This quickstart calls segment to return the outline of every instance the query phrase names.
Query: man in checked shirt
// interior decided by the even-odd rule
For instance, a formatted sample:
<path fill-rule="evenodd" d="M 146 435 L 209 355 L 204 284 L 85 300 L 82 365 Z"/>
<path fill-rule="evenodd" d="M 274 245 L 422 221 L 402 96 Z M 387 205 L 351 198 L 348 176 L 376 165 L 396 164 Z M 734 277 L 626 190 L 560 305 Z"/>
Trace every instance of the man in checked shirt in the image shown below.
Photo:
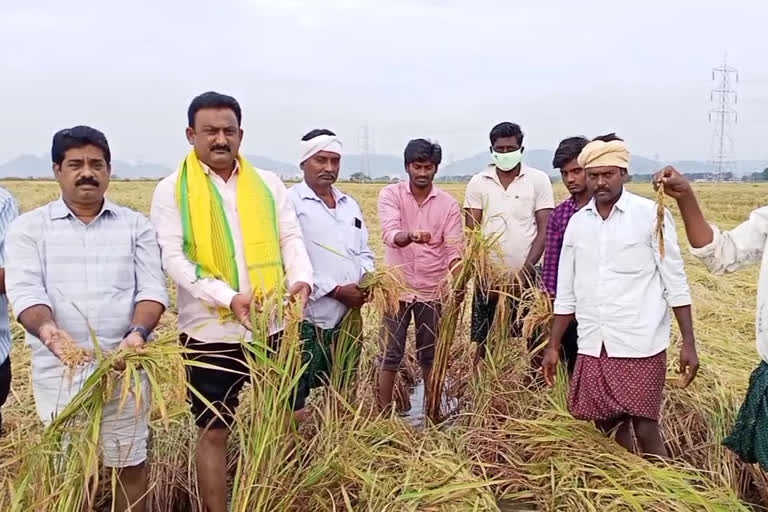
<path fill-rule="evenodd" d="M 564 235 L 570 219 L 576 212 L 588 203 L 592 196 L 586 185 L 586 175 L 584 169 L 578 164 L 577 158 L 582 150 L 590 140 L 580 136 L 567 138 L 560 142 L 553 159 L 553 168 L 560 170 L 562 180 L 571 196 L 554 209 L 549 219 L 546 234 L 546 241 L 541 283 L 543 290 L 548 293 L 553 303 L 556 296 L 557 286 L 558 268 Z M 575 319 L 569 326 L 562 340 L 561 357 L 566 365 L 568 374 L 572 374 L 575 364 L 577 353 L 577 324 Z"/>

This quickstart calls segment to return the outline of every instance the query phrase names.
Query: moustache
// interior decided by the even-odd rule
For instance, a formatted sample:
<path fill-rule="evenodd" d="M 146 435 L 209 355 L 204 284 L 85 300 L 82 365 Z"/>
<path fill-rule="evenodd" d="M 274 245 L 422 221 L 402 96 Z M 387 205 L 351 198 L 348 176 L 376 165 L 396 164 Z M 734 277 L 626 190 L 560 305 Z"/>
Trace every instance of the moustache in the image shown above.
<path fill-rule="evenodd" d="M 220 150 L 230 152 L 232 151 L 228 145 L 217 145 L 211 147 L 211 152 L 217 151 Z"/>
<path fill-rule="evenodd" d="M 98 181 L 93 178 L 87 177 L 78 180 L 75 184 L 77 187 L 85 185 L 90 185 L 96 187 L 100 186 L 99 185 Z"/>

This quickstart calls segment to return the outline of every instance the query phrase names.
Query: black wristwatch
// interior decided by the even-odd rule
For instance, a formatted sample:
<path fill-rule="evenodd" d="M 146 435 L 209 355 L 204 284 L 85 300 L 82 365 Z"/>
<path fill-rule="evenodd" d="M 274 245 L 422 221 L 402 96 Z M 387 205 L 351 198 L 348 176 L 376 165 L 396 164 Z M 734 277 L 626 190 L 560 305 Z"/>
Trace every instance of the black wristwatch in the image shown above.
<path fill-rule="evenodd" d="M 140 334 L 144 341 L 146 342 L 150 335 L 151 331 L 140 325 L 130 325 L 128 330 L 124 336 L 125 338 L 131 334 L 136 333 Z"/>

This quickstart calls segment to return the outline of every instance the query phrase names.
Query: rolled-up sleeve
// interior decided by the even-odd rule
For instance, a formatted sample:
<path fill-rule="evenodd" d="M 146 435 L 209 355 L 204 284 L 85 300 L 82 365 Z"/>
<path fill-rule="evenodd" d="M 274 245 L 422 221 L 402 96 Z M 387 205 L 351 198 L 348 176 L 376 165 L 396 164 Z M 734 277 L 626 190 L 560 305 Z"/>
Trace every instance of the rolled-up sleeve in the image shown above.
<path fill-rule="evenodd" d="M 195 264 L 186 257 L 183 250 L 183 232 L 180 213 L 175 198 L 175 180 L 167 178 L 157 185 L 153 197 L 150 213 L 150 220 L 157 234 L 157 240 L 161 251 L 162 265 L 168 275 L 177 285 L 185 290 L 198 300 L 218 307 L 229 308 L 233 297 L 238 293 L 223 281 L 211 278 L 198 278 Z"/>
<path fill-rule="evenodd" d="M 279 178 L 275 177 L 270 183 L 278 210 L 281 251 L 288 285 L 290 286 L 298 282 L 304 282 L 314 289 L 313 284 L 313 271 L 311 262 L 305 246 L 300 225 L 297 218 L 294 205 L 289 196 L 286 187 Z"/>
<path fill-rule="evenodd" d="M 573 224 L 569 224 L 565 232 L 562 249 L 560 253 L 560 258 L 558 266 L 557 293 L 554 304 L 554 314 L 559 315 L 569 315 L 576 313 L 576 298 L 574 290 L 575 264 L 575 250 L 573 241 L 574 233 L 574 229 Z"/>
<path fill-rule="evenodd" d="M 156 233 L 148 219 L 142 215 L 138 215 L 136 241 L 134 256 L 135 275 L 137 291 L 135 301 L 153 301 L 162 304 L 166 309 L 169 305 L 169 299 L 163 272 L 159 246 Z"/>
<path fill-rule="evenodd" d="M 4 247 L 6 235 L 12 222 L 18 217 L 19 213 L 18 206 L 15 200 L 12 196 L 9 195 L 0 207 L 0 268 L 4 267 L 5 259 L 5 249 Z"/>
<path fill-rule="evenodd" d="M 654 235 L 652 245 L 655 259 L 665 290 L 665 298 L 670 307 L 678 307 L 690 305 L 692 300 L 679 245 L 674 220 L 670 212 L 666 209 L 664 220 L 664 239 L 665 253 L 663 259 L 661 257 L 658 238 Z"/>
<path fill-rule="evenodd" d="M 482 178 L 479 174 L 470 180 L 465 190 L 464 203 L 464 208 L 469 209 L 484 209 L 483 196 L 481 189 L 480 181 Z"/>
<path fill-rule="evenodd" d="M 402 229 L 401 224 L 401 214 L 398 206 L 394 189 L 392 186 L 387 186 L 380 191 L 377 206 L 382 235 L 382 242 L 389 247 L 396 248 L 395 237 Z"/>
<path fill-rule="evenodd" d="M 535 192 L 534 203 L 534 211 L 537 211 L 554 208 L 554 199 L 553 188 L 550 179 L 543 173 L 534 181 Z"/>
<path fill-rule="evenodd" d="M 711 272 L 718 274 L 733 272 L 751 264 L 759 262 L 762 257 L 768 236 L 768 207 L 763 207 L 752 212 L 749 219 L 732 230 L 723 233 L 717 226 L 711 225 L 714 234 L 713 241 L 706 246 L 699 248 L 691 248 L 691 253 L 702 261 Z"/>
<path fill-rule="evenodd" d="M 452 201 L 447 214 L 444 233 L 444 238 L 446 245 L 446 254 L 449 263 L 462 257 L 464 245 L 464 236 L 461 212 L 457 202 Z"/>
<path fill-rule="evenodd" d="M 31 307 L 38 305 L 44 305 L 52 309 L 51 303 L 45 286 L 43 270 L 44 266 L 38 246 L 38 241 L 42 239 L 39 226 L 35 226 L 29 217 L 22 216 L 11 224 L 5 242 L 5 276 L 6 292 L 14 314 L 17 318 L 23 312 Z"/>

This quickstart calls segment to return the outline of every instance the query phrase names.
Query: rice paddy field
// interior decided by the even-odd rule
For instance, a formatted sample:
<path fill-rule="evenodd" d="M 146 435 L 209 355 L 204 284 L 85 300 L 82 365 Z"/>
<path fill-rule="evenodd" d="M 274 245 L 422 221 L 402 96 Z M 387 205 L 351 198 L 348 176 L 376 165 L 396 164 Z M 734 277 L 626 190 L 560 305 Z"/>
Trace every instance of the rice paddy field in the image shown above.
<path fill-rule="evenodd" d="M 672 458 L 668 463 L 650 462 L 626 452 L 586 423 L 570 418 L 565 403 L 567 380 L 562 374 L 553 390 L 539 386 L 528 369 L 530 357 L 523 341 L 492 332 L 488 357 L 476 373 L 472 371 L 473 346 L 468 342 L 469 316 L 459 309 L 447 346 L 445 401 L 441 422 L 420 423 L 397 415 L 379 415 L 373 406 L 373 360 L 377 351 L 378 312 L 371 305 L 364 308 L 359 366 L 353 392 L 315 391 L 310 401 L 314 408 L 310 421 L 297 430 L 286 418 L 280 387 L 291 381 L 291 369 L 296 370 L 296 348 L 287 343 L 280 356 L 256 369 L 257 383 L 245 390 L 237 428 L 232 438 L 232 511 L 479 511 L 508 510 L 573 511 L 742 511 L 768 508 L 768 479 L 762 469 L 739 462 L 720 444 L 733 424 L 751 373 L 759 361 L 754 346 L 754 316 L 758 268 L 751 268 L 730 276 L 712 276 L 684 250 L 694 301 L 695 324 L 701 367 L 697 380 L 687 389 L 676 388 L 678 334 L 673 334 L 664 407 L 663 432 Z M 91 509 L 108 511 L 112 480 L 107 474 L 93 493 L 83 491 L 83 474 L 93 470 L 92 450 L 71 451 L 64 470 L 52 471 L 46 441 L 50 440 L 37 419 L 31 389 L 28 352 L 19 326 L 13 326 L 13 391 L 3 411 L 6 433 L 0 440 L 0 510 L 75 511 L 85 495 Z M 162 318 L 157 349 L 137 360 L 156 380 L 152 427 L 148 511 L 201 511 L 196 489 L 193 456 L 195 431 L 187 410 L 180 357 L 175 351 L 175 320 L 173 307 Z M 767 203 L 768 185 L 696 184 L 696 189 L 708 218 L 727 230 L 745 219 L 752 210 Z M 377 185 L 339 184 L 340 188 L 357 199 L 365 213 L 375 253 L 383 254 L 376 214 Z M 148 213 L 154 182 L 115 182 L 108 193 L 113 201 Z M 0 185 L 9 188 L 26 211 L 59 196 L 56 183 L 7 182 Z M 400 409 L 407 409 L 408 395 L 419 379 L 412 352 L 402 371 L 399 398 Z M 630 189 L 653 199 L 651 186 L 636 184 Z M 464 185 L 443 186 L 461 202 Z M 555 192 L 560 200 L 566 193 L 559 185 Z M 411 410 L 421 409 L 414 397 Z M 49 460 L 35 465 L 35 457 Z M 90 423 L 80 415 L 80 425 Z"/>

